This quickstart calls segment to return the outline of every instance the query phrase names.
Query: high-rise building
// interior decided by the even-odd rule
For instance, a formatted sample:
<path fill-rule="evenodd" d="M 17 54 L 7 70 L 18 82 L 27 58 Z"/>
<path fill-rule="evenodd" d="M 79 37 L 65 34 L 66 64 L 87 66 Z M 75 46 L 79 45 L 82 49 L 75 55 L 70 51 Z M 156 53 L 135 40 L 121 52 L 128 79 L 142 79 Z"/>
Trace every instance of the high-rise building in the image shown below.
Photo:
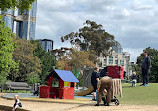
<path fill-rule="evenodd" d="M 49 52 L 53 50 L 53 40 L 47 39 L 42 39 L 38 40 L 40 41 L 42 46 L 45 51 Z"/>
<path fill-rule="evenodd" d="M 11 9 L 10 9 L 6 11 L 1 11 L 1 13 L 3 16 L 3 21 L 5 21 L 6 28 L 7 27 L 9 27 L 13 32 L 14 24 L 14 11 Z"/>
<path fill-rule="evenodd" d="M 15 34 L 21 38 L 28 40 L 35 39 L 35 35 L 36 19 L 37 3 L 37 1 L 36 1 L 31 5 L 31 9 L 30 10 L 26 10 L 22 11 L 18 10 L 18 14 L 19 15 L 15 16 L 15 11 L 11 10 L 13 9 L 9 9 L 6 11 L 2 11 L 1 13 L 3 16 L 3 20 L 5 21 L 6 27 L 10 27 L 12 31 L 16 30 L 15 32 L 17 33 Z M 14 20 L 16 23 L 16 27 L 14 30 Z"/>
<path fill-rule="evenodd" d="M 36 19 L 37 3 L 37 1 L 36 1 L 30 6 L 33 7 L 29 10 L 26 10 L 22 11 L 18 10 L 18 16 L 15 17 L 15 19 L 17 22 L 16 30 L 16 34 L 21 38 L 24 38 L 28 40 L 35 39 L 35 33 Z"/>

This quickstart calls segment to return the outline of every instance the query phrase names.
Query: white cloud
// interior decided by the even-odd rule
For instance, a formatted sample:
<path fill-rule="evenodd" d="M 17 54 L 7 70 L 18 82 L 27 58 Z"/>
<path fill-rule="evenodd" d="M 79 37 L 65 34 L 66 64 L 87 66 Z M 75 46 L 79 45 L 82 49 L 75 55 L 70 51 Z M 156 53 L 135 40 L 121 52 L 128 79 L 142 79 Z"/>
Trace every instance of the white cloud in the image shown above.
<path fill-rule="evenodd" d="M 125 0 L 100 0 L 96 1 L 90 0 L 68 0 L 70 1 L 64 0 L 38 0 L 37 22 L 36 31 L 36 39 L 42 38 L 46 38 L 54 40 L 55 49 L 63 46 L 70 46 L 70 43 L 61 43 L 60 37 L 70 33 L 71 32 L 76 32 L 79 28 L 83 27 L 83 23 L 87 20 L 91 20 L 96 22 L 98 24 L 102 24 L 104 29 L 111 34 L 114 35 L 116 40 L 121 44 L 125 51 L 129 52 L 132 56 L 132 61 L 137 57 L 132 53 L 136 52 L 136 55 L 139 55 L 140 50 L 144 49 L 149 46 L 158 49 L 158 36 L 157 38 L 158 32 L 158 20 L 157 22 L 158 16 L 158 4 L 155 4 L 155 0 L 132 0 L 134 1 L 129 0 L 123 1 Z"/>
<path fill-rule="evenodd" d="M 153 8 L 152 5 L 146 4 L 149 3 L 145 1 L 147 0 L 134 0 L 133 3 L 133 9 L 136 10 L 151 10 Z"/>

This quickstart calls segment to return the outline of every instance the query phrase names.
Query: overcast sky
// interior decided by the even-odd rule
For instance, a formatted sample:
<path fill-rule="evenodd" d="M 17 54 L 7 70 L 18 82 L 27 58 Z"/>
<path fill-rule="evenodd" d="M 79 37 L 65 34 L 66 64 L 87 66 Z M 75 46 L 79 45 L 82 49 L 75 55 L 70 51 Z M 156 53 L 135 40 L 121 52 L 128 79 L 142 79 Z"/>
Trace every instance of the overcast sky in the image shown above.
<path fill-rule="evenodd" d="M 87 20 L 95 21 L 98 24 L 102 24 L 104 29 L 109 33 L 115 36 L 115 39 L 120 43 L 123 48 L 123 51 L 127 52 L 131 54 L 131 61 L 136 61 L 136 57 L 140 55 L 140 54 L 145 48 L 150 46 L 152 48 L 158 49 L 158 0 L 96 0 L 41 0 L 37 0 L 38 4 L 37 13 L 36 36 L 36 39 L 50 39 L 54 41 L 54 48 L 66 47 L 70 47 L 69 43 L 61 43 L 60 37 L 70 33 L 70 32 L 74 32 L 78 31 L 78 29 L 83 27 L 83 23 Z"/>

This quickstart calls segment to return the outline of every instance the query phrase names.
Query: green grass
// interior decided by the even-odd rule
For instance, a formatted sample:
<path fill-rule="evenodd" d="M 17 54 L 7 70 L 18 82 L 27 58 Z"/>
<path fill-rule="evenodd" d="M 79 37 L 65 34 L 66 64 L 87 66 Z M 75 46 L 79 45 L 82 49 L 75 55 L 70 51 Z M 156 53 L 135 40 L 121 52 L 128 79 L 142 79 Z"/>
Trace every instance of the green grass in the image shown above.
<path fill-rule="evenodd" d="M 26 93 L 26 91 L 24 90 L 13 90 L 15 91 L 11 91 L 11 93 Z M 5 91 L 7 90 L 2 90 L 3 93 L 10 93 L 10 91 L 9 90 Z M 31 91 L 27 91 L 27 93 L 31 93 Z"/>
<path fill-rule="evenodd" d="M 158 83 L 149 83 L 149 86 L 140 86 L 140 82 L 139 85 L 137 82 L 137 87 L 132 87 L 132 83 L 123 83 L 122 86 L 123 90 L 122 88 L 123 92 L 123 97 L 120 98 L 118 95 L 117 97 L 119 100 L 121 105 L 122 104 L 128 104 L 143 105 L 158 105 Z"/>

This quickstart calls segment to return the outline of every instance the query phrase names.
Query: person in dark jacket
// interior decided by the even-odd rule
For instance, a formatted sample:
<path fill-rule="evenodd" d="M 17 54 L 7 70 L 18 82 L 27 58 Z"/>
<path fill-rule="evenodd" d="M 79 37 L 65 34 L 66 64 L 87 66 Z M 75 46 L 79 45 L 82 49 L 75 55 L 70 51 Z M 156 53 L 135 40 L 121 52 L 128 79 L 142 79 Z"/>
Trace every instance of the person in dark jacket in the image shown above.
<path fill-rule="evenodd" d="M 142 62 L 142 64 L 141 68 L 142 72 L 143 84 L 140 86 L 148 86 L 149 79 L 149 75 L 148 74 L 150 70 L 150 64 L 151 60 L 150 62 L 150 57 L 148 56 L 147 51 L 143 50 L 145 51 L 143 51 L 144 55 Z"/>
<path fill-rule="evenodd" d="M 107 67 L 103 67 L 105 68 L 101 70 L 100 74 L 100 78 L 106 76 L 107 76 Z"/>
<path fill-rule="evenodd" d="M 97 67 L 95 68 L 94 69 L 94 70 L 91 76 L 91 83 L 94 89 L 93 92 L 93 99 L 91 100 L 96 100 L 95 97 L 96 96 L 97 84 L 99 80 L 99 75 L 98 71 L 99 73 L 99 68 Z"/>

